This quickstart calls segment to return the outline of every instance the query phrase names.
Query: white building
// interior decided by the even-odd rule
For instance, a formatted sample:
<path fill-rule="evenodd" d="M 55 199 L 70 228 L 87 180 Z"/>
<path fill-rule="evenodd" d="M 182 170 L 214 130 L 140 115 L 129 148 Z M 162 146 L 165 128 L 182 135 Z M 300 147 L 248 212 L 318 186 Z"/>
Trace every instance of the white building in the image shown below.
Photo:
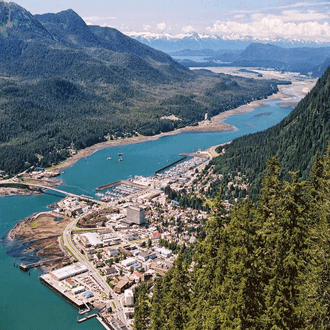
<path fill-rule="evenodd" d="M 134 306 L 134 298 L 133 291 L 131 289 L 127 289 L 124 291 L 125 301 L 125 305 L 128 306 Z"/>
<path fill-rule="evenodd" d="M 103 242 L 97 237 L 95 233 L 85 233 L 81 235 L 86 236 L 92 246 L 97 247 L 102 246 L 103 244 Z"/>
<path fill-rule="evenodd" d="M 114 257 L 112 256 L 117 257 L 119 255 L 119 251 L 115 249 L 108 249 L 107 252 L 110 257 Z"/>
<path fill-rule="evenodd" d="M 168 249 L 161 247 L 163 248 L 159 248 L 155 249 L 155 251 L 162 255 L 166 257 L 170 257 L 172 255 L 172 251 Z"/>
<path fill-rule="evenodd" d="M 125 267 L 128 267 L 135 263 L 136 263 L 136 259 L 132 257 L 121 261 L 121 265 Z"/>
<path fill-rule="evenodd" d="M 88 271 L 87 267 L 78 262 L 73 264 L 56 270 L 50 273 L 52 277 L 53 277 L 59 281 L 63 280 L 67 278 L 80 274 Z"/>
<path fill-rule="evenodd" d="M 75 293 L 75 295 L 85 291 L 85 287 L 83 286 L 78 286 L 78 287 L 71 290 L 74 295 Z"/>

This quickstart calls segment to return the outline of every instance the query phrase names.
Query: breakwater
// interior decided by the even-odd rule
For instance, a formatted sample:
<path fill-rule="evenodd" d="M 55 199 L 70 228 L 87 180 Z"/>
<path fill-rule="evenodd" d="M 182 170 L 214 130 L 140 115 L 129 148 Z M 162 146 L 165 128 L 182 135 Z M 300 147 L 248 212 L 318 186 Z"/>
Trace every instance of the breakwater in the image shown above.
<path fill-rule="evenodd" d="M 155 170 L 155 175 L 175 165 L 183 161 L 188 157 L 186 156 L 183 157 L 176 161 L 171 163 L 168 165 L 156 171 Z"/>

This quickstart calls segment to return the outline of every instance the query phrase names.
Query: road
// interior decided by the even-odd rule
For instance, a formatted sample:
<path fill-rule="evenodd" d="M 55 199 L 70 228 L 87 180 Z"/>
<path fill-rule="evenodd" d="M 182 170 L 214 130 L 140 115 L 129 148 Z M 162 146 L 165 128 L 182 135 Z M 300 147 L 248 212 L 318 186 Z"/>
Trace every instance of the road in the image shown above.
<path fill-rule="evenodd" d="M 68 224 L 63 233 L 63 237 L 64 245 L 69 248 L 73 255 L 79 262 L 87 267 L 89 271 L 102 289 L 107 295 L 109 297 L 110 292 L 116 306 L 116 313 L 118 318 L 128 327 L 124 314 L 122 305 L 117 296 L 99 273 L 90 263 L 80 251 L 76 246 L 72 240 L 71 235 L 73 229 L 76 225 L 79 220 L 79 218 Z"/>
<path fill-rule="evenodd" d="M 231 142 L 232 141 L 221 144 L 210 147 L 209 148 L 205 150 L 210 156 L 212 158 L 219 156 L 220 154 L 216 152 L 216 149 L 221 146 L 224 146 L 231 143 Z"/>

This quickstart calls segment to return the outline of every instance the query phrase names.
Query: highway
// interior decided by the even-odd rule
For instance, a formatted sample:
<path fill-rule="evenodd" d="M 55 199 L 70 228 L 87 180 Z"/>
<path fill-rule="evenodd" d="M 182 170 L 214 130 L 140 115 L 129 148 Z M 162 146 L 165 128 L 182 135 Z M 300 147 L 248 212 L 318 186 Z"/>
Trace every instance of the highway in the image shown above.
<path fill-rule="evenodd" d="M 92 275 L 99 285 L 107 295 L 109 297 L 110 292 L 116 306 L 116 310 L 117 318 L 119 319 L 129 328 L 126 321 L 123 311 L 123 307 L 118 299 L 117 294 L 113 292 L 113 291 L 99 273 L 81 253 L 72 240 L 71 235 L 73 229 L 76 225 L 79 220 L 79 218 L 68 224 L 64 231 L 62 235 L 63 237 L 64 245 L 69 248 L 73 255 L 79 262 L 87 267 L 91 275 Z"/>

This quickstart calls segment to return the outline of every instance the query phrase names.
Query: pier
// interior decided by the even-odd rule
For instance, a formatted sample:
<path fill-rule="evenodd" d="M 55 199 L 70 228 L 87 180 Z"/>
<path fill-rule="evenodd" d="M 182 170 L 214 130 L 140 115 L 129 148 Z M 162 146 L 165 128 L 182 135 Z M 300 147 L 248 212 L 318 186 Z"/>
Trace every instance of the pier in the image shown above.
<path fill-rule="evenodd" d="M 25 264 L 21 263 L 19 267 L 22 270 L 26 272 L 30 269 L 33 268 L 35 268 L 43 266 L 49 263 L 50 263 L 62 260 L 64 258 L 60 257 L 54 259 L 41 261 L 34 263 L 29 264 Z"/>
<path fill-rule="evenodd" d="M 177 165 L 176 164 L 181 162 L 187 158 L 187 156 L 185 156 L 176 161 L 171 163 L 168 165 L 160 169 L 155 172 L 155 175 L 173 166 L 173 165 Z"/>
<path fill-rule="evenodd" d="M 79 310 L 83 309 L 85 306 L 84 302 L 79 301 L 74 295 L 69 296 L 65 288 L 61 287 L 58 285 L 56 285 L 55 280 L 53 280 L 49 274 L 45 274 L 40 276 L 39 277 L 40 281 L 50 289 L 54 292 L 56 293 L 73 306 Z"/>
<path fill-rule="evenodd" d="M 79 315 L 77 318 L 77 322 L 80 323 L 81 323 L 97 316 L 99 316 L 99 315 L 102 311 L 103 310 L 104 310 L 106 306 L 103 307 L 97 311 L 92 314 L 91 314 L 79 319 Z"/>

